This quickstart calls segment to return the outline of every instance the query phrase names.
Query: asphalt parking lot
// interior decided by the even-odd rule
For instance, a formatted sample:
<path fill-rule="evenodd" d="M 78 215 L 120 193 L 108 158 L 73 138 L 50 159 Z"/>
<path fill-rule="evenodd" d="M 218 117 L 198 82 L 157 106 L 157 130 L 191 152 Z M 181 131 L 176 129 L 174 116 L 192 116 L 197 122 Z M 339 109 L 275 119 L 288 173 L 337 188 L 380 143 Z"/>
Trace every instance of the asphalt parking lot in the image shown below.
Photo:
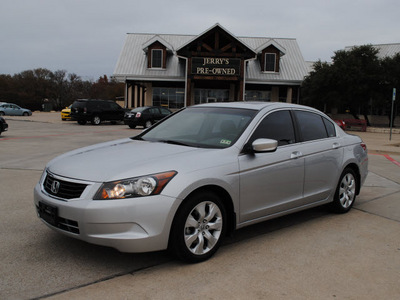
<path fill-rule="evenodd" d="M 233 237 L 229 237 L 215 256 L 204 263 L 188 265 L 175 260 L 165 252 L 138 254 L 121 253 L 113 249 L 89 244 L 63 236 L 50 230 L 37 218 L 33 204 L 33 188 L 38 181 L 45 165 L 50 159 L 69 150 L 105 141 L 132 136 L 140 132 L 121 125 L 82 126 L 70 121 L 62 122 L 59 113 L 34 113 L 33 117 L 6 117 L 10 130 L 0 135 L 0 240 L 1 267 L 0 272 L 0 299 L 226 299 L 399 299 L 400 292 L 400 134 L 394 134 L 390 142 L 388 133 L 376 132 L 356 133 L 363 138 L 369 149 L 369 175 L 355 206 L 347 215 L 332 215 L 324 206 L 241 229 Z"/>

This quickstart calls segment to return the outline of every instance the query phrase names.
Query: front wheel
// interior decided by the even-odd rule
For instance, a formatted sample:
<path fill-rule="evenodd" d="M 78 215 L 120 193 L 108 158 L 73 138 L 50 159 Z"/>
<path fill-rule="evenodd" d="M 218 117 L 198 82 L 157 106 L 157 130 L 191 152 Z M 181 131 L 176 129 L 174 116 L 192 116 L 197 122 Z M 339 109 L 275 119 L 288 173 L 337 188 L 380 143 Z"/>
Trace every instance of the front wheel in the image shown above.
<path fill-rule="evenodd" d="M 85 125 L 87 123 L 86 120 L 78 120 L 77 123 L 81 125 Z"/>
<path fill-rule="evenodd" d="M 355 200 L 358 187 L 358 181 L 355 173 L 351 168 L 346 168 L 343 172 L 341 176 L 335 193 L 334 200 L 331 204 L 331 207 L 334 212 L 341 213 L 345 213 L 349 211 L 353 205 Z"/>
<path fill-rule="evenodd" d="M 185 261 L 194 263 L 204 261 L 211 257 L 218 249 L 225 234 L 227 220 L 225 207 L 219 197 L 213 193 L 209 192 L 202 192 L 192 196 L 184 202 L 176 214 L 171 232 L 170 241 L 170 250 L 180 259 Z"/>

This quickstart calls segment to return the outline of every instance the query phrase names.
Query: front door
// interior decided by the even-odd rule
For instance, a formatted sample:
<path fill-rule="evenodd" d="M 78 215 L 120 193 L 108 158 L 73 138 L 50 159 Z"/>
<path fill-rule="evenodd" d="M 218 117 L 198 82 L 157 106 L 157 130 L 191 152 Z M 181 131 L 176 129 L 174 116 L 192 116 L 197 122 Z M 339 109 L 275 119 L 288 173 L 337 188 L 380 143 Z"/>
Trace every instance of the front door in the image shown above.
<path fill-rule="evenodd" d="M 304 170 L 304 160 L 299 149 L 299 144 L 296 143 L 295 133 L 291 113 L 287 110 L 272 112 L 264 118 L 257 127 L 249 141 L 250 143 L 257 139 L 262 138 L 274 139 L 278 141 L 278 147 L 276 152 L 247 154 L 239 156 L 240 178 L 240 222 L 246 222 L 292 208 L 301 205 L 303 194 Z"/>

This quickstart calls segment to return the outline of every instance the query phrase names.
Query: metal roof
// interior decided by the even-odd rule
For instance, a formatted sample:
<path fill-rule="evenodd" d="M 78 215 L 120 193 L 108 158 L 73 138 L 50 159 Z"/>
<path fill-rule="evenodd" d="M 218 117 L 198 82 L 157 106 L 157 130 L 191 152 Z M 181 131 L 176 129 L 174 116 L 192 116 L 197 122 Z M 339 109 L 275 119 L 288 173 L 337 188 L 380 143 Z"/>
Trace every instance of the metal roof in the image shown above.
<path fill-rule="evenodd" d="M 153 34 L 128 33 L 123 47 L 115 68 L 113 75 L 118 80 L 127 80 L 160 81 L 164 80 L 169 81 L 185 81 L 185 60 L 176 56 L 176 51 L 189 42 L 199 36 L 191 35 Z M 275 73 L 261 72 L 260 62 L 256 59 L 248 61 L 246 69 L 246 83 L 268 84 L 299 84 L 308 73 L 309 69 L 307 64 L 304 59 L 297 43 L 296 39 L 275 38 L 261 37 L 235 37 L 240 41 L 251 49 L 256 53 L 261 46 L 271 44 L 280 45 L 280 49 L 285 49 L 285 55 L 281 56 L 279 73 Z M 144 50 L 150 40 L 161 39 L 171 46 L 173 55 L 168 55 L 166 69 L 149 69 L 147 66 L 147 57 Z"/>
<path fill-rule="evenodd" d="M 400 53 L 400 43 L 394 43 L 392 44 L 380 44 L 372 45 L 372 47 L 373 47 L 379 51 L 377 55 L 380 58 L 388 57 L 392 57 L 399 53 Z M 345 47 L 346 52 L 357 46 L 349 46 Z"/>

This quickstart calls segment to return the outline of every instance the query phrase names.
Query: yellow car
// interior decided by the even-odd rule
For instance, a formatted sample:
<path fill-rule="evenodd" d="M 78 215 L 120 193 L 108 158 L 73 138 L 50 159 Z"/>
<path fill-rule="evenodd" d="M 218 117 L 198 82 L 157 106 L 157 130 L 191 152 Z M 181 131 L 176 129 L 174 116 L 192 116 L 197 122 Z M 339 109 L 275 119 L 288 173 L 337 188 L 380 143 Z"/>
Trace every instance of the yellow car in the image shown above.
<path fill-rule="evenodd" d="M 67 120 L 71 120 L 71 115 L 70 117 L 71 112 L 71 108 L 72 104 L 71 105 L 62 110 L 61 111 L 61 118 L 63 121 Z"/>

